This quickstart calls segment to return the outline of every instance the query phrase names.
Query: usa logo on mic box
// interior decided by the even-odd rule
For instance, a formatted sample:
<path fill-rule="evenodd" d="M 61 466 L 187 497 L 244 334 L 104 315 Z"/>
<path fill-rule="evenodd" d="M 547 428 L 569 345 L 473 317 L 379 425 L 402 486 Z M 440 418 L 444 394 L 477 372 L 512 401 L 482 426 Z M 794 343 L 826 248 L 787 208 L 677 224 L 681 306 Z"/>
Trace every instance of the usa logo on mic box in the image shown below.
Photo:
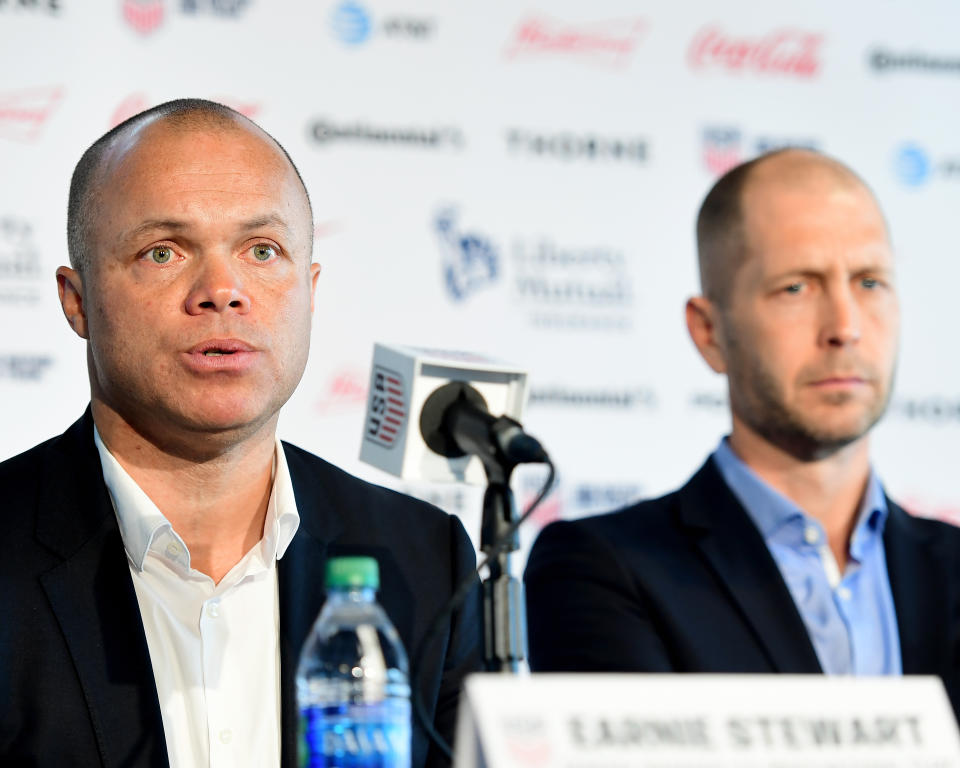
<path fill-rule="evenodd" d="M 482 465 L 475 456 L 450 457 L 436 453 L 428 446 L 422 433 L 421 414 L 425 401 L 437 389 L 453 381 L 466 382 L 481 395 L 490 413 L 496 415 L 503 414 L 520 421 L 526 396 L 527 373 L 514 366 L 469 352 L 431 349 L 395 345 L 375 344 L 360 452 L 360 460 L 404 480 L 434 482 L 459 482 L 482 485 L 486 480 Z"/>
<path fill-rule="evenodd" d="M 365 438 L 386 448 L 392 448 L 396 445 L 400 431 L 404 426 L 408 410 L 407 393 L 400 373 L 380 365 L 374 365 L 371 383 Z"/>

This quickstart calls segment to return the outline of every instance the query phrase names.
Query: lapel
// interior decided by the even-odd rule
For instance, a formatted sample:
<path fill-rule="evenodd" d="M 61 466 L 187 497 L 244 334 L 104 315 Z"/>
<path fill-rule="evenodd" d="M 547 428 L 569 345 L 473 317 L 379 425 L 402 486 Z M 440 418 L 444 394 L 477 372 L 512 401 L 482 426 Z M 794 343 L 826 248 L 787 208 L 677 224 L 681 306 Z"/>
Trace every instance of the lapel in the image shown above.
<path fill-rule="evenodd" d="M 950 561 L 941 557 L 939 543 L 901 508 L 887 498 L 889 512 L 883 536 L 888 573 L 897 619 L 901 648 L 902 668 L 903 674 L 940 674 L 946 680 L 952 678 L 952 672 L 943 666 L 951 657 L 948 645 L 950 637 L 950 600 L 946 598 L 947 591 L 952 588 L 952 579 L 942 566 Z"/>
<path fill-rule="evenodd" d="M 328 546 L 337 536 L 343 524 L 319 477 L 322 467 L 318 462 L 305 460 L 299 451 L 285 445 L 285 452 L 294 490 L 300 522 L 296 535 L 278 564 L 278 579 L 280 622 L 281 714 L 282 731 L 281 746 L 281 764 L 283 768 L 295 768 L 298 764 L 298 735 L 299 713 L 296 701 L 295 677 L 301 649 L 325 600 L 324 575 Z"/>
<path fill-rule="evenodd" d="M 45 457 L 44 478 L 38 510 L 36 535 L 39 541 L 62 558 L 62 562 L 40 578 L 64 636 L 89 708 L 103 765 L 159 768 L 168 764 L 162 723 L 151 663 L 122 540 L 105 484 L 93 437 L 93 422 L 89 410 L 64 435 L 49 444 Z"/>
<path fill-rule="evenodd" d="M 759 531 L 723 479 L 710 458 L 679 493 L 679 513 L 681 524 L 686 527 L 695 545 L 744 621 L 751 629 L 774 671 L 782 673 L 819 673 L 821 668 L 805 626 L 778 568 Z"/>

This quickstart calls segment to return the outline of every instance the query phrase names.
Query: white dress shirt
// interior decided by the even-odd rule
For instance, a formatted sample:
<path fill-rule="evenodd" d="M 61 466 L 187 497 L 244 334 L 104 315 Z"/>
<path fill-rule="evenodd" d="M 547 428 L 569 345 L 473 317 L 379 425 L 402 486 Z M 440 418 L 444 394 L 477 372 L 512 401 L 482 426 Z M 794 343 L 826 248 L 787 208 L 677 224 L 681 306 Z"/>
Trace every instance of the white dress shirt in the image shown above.
<path fill-rule="evenodd" d="M 106 485 L 115 509 L 139 605 L 157 689 L 171 768 L 236 768 L 242 766 L 265 768 L 280 765 L 281 719 L 277 561 L 282 557 L 300 524 L 287 463 L 279 439 L 276 445 L 272 486 L 262 538 L 216 585 L 210 577 L 191 568 L 189 549 L 158 508 L 112 456 L 94 430 Z"/>

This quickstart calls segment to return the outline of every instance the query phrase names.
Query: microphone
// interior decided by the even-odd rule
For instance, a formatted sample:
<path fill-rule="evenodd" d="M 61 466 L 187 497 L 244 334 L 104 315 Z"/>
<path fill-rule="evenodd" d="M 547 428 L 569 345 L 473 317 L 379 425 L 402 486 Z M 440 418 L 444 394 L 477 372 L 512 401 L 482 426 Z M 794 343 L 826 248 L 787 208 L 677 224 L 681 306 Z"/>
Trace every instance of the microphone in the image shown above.
<path fill-rule="evenodd" d="M 485 486 L 490 462 L 505 461 L 507 465 L 543 461 L 546 454 L 541 445 L 523 431 L 520 420 L 527 393 L 527 372 L 510 365 L 468 352 L 427 349 L 375 343 L 360 460 L 407 481 L 460 482 Z"/>
<path fill-rule="evenodd" d="M 457 381 L 443 385 L 432 392 L 425 401 L 420 416 L 420 431 L 428 447 L 438 455 L 455 458 L 471 454 L 509 464 L 545 462 L 548 458 L 546 452 L 539 442 L 525 432 L 519 422 L 507 416 L 494 417 L 489 411 L 482 395 L 467 382 Z"/>

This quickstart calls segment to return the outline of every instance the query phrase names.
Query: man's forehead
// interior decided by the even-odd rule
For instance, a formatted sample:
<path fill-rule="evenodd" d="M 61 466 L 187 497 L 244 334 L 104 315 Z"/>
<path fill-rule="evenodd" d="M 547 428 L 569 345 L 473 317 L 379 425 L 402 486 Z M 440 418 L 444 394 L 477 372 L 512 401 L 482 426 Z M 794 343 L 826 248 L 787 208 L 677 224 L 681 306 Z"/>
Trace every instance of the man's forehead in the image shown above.
<path fill-rule="evenodd" d="M 220 156 L 248 150 L 262 159 L 270 158 L 276 167 L 284 169 L 296 177 L 296 172 L 286 155 L 271 137 L 253 123 L 239 116 L 198 114 L 194 116 L 172 115 L 151 117 L 119 134 L 104 153 L 100 164 L 99 185 L 108 184 L 115 174 L 127 168 L 152 161 L 155 154 L 163 149 L 185 144 L 189 147 L 197 138 L 210 137 L 214 139 L 220 152 L 208 154 L 208 158 L 213 162 Z M 167 156 L 173 164 L 179 155 L 174 152 Z"/>

